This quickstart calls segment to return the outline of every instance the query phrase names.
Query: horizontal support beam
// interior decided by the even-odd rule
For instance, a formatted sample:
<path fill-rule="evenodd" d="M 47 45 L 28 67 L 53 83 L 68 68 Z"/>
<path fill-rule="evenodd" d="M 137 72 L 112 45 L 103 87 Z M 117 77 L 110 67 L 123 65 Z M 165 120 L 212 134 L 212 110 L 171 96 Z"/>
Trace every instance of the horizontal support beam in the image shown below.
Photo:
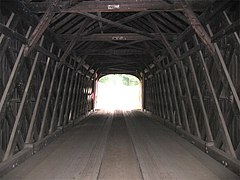
<path fill-rule="evenodd" d="M 174 65 L 175 64 L 179 63 L 179 61 L 181 61 L 189 57 L 198 52 L 199 52 L 199 51 L 204 49 L 204 45 L 202 44 L 200 44 L 196 46 L 190 49 L 190 50 L 178 57 L 178 59 L 175 59 L 169 63 L 163 66 L 164 69 L 166 69 Z"/>
<path fill-rule="evenodd" d="M 80 2 L 74 6 L 72 7 L 68 7 L 71 5 L 67 3 L 69 2 L 62 2 L 55 10 L 55 12 L 71 13 L 88 12 L 130 12 L 151 11 L 181 11 L 183 10 L 182 6 L 180 2 L 176 2 L 172 4 L 162 1 L 151 0 L 149 1 L 136 1 L 138 2 L 130 1 L 84 1 Z M 30 10 L 36 13 L 45 13 L 45 12 L 51 4 L 50 2 L 34 2 L 30 3 Z M 191 8 L 195 11 L 202 11 L 208 6 L 211 4 L 211 1 L 204 0 L 206 1 L 193 2 L 195 1 L 190 1 Z"/>
<path fill-rule="evenodd" d="M 2 33 L 7 36 L 14 39 L 19 41 L 24 44 L 27 44 L 28 40 L 22 35 L 15 31 L 14 31 L 11 29 L 0 23 L 0 33 Z M 52 53 L 48 50 L 38 45 L 36 45 L 35 50 L 42 53 L 47 56 L 54 60 L 59 61 L 59 59 L 56 55 Z"/>
<path fill-rule="evenodd" d="M 81 55 L 85 55 L 100 56 L 104 55 L 106 56 L 110 55 L 125 56 L 130 55 L 134 55 L 149 54 L 147 53 L 149 52 L 145 51 L 130 49 L 118 49 L 114 50 L 104 51 L 98 50 L 88 51 L 84 52 L 80 50 L 79 53 L 81 53 Z"/>
<path fill-rule="evenodd" d="M 10 38 L 12 38 L 21 42 L 25 44 L 27 44 L 27 39 L 22 35 L 15 31 L 14 31 L 8 27 L 0 23 L 0 33 L 2 33 Z"/>
<path fill-rule="evenodd" d="M 238 19 L 238 20 L 229 25 L 225 28 L 221 30 L 212 37 L 212 42 L 215 42 L 219 39 L 226 35 L 227 35 L 231 34 L 235 32 L 239 32 L 240 30 L 240 19 Z"/>
<path fill-rule="evenodd" d="M 94 34 L 87 36 L 83 36 L 78 38 L 78 41 L 139 41 L 156 40 L 160 40 L 160 35 L 157 33 L 151 33 L 151 34 L 156 37 L 154 38 L 147 37 L 136 33 L 107 33 L 103 34 Z M 164 34 L 167 39 L 172 41 L 177 39 L 178 34 L 176 33 L 164 33 Z M 68 41 L 72 39 L 75 35 L 69 34 L 58 34 L 59 37 L 64 39 Z"/>

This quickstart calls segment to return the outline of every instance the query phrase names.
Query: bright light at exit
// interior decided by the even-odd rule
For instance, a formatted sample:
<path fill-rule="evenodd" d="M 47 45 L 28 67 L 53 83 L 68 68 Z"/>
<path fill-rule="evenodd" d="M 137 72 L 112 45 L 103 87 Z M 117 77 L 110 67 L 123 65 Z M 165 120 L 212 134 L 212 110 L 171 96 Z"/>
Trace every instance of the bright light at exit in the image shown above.
<path fill-rule="evenodd" d="M 96 107 L 96 109 L 99 109 L 110 110 L 110 111 L 118 109 L 122 110 L 141 109 L 141 84 L 138 78 L 135 77 L 135 76 L 123 74 L 115 74 L 113 75 L 107 75 L 99 79 L 97 86 Z"/>

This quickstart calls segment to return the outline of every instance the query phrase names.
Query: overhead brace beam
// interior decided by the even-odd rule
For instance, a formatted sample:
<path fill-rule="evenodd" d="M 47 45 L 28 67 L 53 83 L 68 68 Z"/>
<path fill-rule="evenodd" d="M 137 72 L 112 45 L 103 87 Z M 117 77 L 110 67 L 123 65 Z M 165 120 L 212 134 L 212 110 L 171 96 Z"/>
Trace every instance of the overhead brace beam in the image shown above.
<path fill-rule="evenodd" d="M 155 38 L 155 36 L 154 36 L 150 33 L 142 31 L 126 25 L 120 24 L 122 23 L 115 22 L 105 18 L 99 17 L 93 14 L 85 12 L 83 12 L 79 13 L 87 17 L 94 19 L 94 20 L 103 22 L 111 25 L 118 28 L 130 31 L 131 32 L 135 32 L 135 33 L 143 35 L 151 38 Z"/>
<path fill-rule="evenodd" d="M 27 45 L 27 43 L 28 39 L 21 34 L 15 31 L 14 31 L 11 29 L 2 24 L 0 24 L 0 33 L 2 33 L 7 36 L 11 38 L 13 38 L 17 40 L 18 40 L 25 45 Z M 36 45 L 35 48 L 35 50 L 42 53 L 47 56 L 51 57 L 52 61 L 53 60 L 59 61 L 59 59 L 56 55 L 52 53 L 48 50 L 38 45 Z"/>
<path fill-rule="evenodd" d="M 207 32 L 205 30 L 201 23 L 197 17 L 188 3 L 184 0 L 182 0 L 183 12 L 186 17 L 194 30 L 203 43 L 204 43 L 209 51 L 212 55 L 215 53 L 215 49 L 213 44 L 211 43 L 211 39 Z"/>
<path fill-rule="evenodd" d="M 150 40 L 160 40 L 160 35 L 157 33 L 150 33 L 156 38 L 152 38 L 137 34 L 138 33 L 106 33 L 102 34 L 94 34 L 86 36 L 79 37 L 78 40 L 79 41 L 130 41 L 141 40 L 145 41 Z M 174 40 L 177 38 L 178 34 L 179 33 L 164 33 L 164 36 L 169 40 Z M 71 40 L 76 35 L 68 34 L 59 34 L 57 35 L 65 40 Z"/>
<path fill-rule="evenodd" d="M 84 1 L 80 2 L 74 6 L 72 7 L 68 7 L 71 5 L 67 3 L 69 2 L 63 2 L 57 7 L 59 8 L 55 8 L 55 12 L 71 13 L 90 12 L 130 12 L 151 11 L 180 11 L 184 10 L 180 2 L 177 2 L 170 4 L 166 2 L 162 1 L 151 0 L 149 1 L 139 1 L 133 2 L 135 1 L 129 2 L 131 1 Z M 44 13 L 48 8 L 50 4 L 51 3 L 45 2 L 31 2 L 30 4 L 30 8 L 32 12 L 39 13 Z M 198 2 L 193 2 L 192 1 L 191 6 L 194 11 L 202 11 L 212 2 L 206 1 L 201 1 L 200 3 Z"/>
<path fill-rule="evenodd" d="M 239 19 L 234 22 L 233 23 L 231 22 L 228 26 L 221 30 L 212 37 L 212 41 L 215 42 L 219 39 L 226 35 L 228 35 L 234 33 L 234 34 L 238 32 L 239 30 L 240 32 L 240 19 Z M 224 11 L 224 15 L 226 14 Z"/>
<path fill-rule="evenodd" d="M 42 35 L 49 25 L 49 24 L 55 13 L 53 12 L 59 1 L 60 0 L 52 0 L 49 5 L 46 11 L 38 24 L 34 30 L 28 41 L 28 45 L 25 47 L 24 52 L 24 56 L 26 57 L 35 47 L 37 43 L 41 37 Z"/>
<path fill-rule="evenodd" d="M 150 13 L 151 12 L 142 11 L 144 12 L 138 12 L 129 16 L 123 18 L 117 21 L 116 22 L 124 24 L 125 23 L 127 23 L 139 18 L 146 15 Z M 111 28 L 112 28 L 112 25 L 109 24 L 103 25 L 102 29 L 100 29 L 100 27 L 95 28 L 91 31 L 90 31 L 85 34 L 84 32 L 84 35 L 89 35 L 95 33 L 97 33 L 102 30 L 103 31 L 105 32 L 106 31 Z"/>
<path fill-rule="evenodd" d="M 78 38 L 77 38 L 79 35 L 80 34 L 83 32 L 86 26 L 89 22 L 89 19 L 85 19 L 85 20 L 82 24 L 82 25 L 76 34 L 72 39 L 68 46 L 64 52 L 64 53 L 61 58 L 60 61 L 60 65 L 64 63 L 66 59 L 69 55 L 71 51 L 75 45 L 77 41 Z"/>
<path fill-rule="evenodd" d="M 117 49 L 115 50 L 103 51 L 99 50 L 97 51 L 92 51 L 82 52 L 81 55 L 89 55 L 93 56 L 94 54 L 94 56 L 109 55 L 127 56 L 128 55 L 136 55 L 149 54 L 147 53 L 149 52 L 145 51 L 130 49 Z M 79 52 L 81 52 L 80 50 Z"/>

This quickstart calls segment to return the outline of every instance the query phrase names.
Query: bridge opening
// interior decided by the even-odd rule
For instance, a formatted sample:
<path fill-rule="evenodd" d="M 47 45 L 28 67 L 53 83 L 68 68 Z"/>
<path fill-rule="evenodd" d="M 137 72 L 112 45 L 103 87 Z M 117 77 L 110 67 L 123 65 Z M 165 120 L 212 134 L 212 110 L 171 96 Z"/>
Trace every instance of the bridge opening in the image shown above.
<path fill-rule="evenodd" d="M 95 109 L 102 109 L 111 111 L 116 110 L 124 110 L 141 109 L 142 105 L 142 95 L 141 88 L 142 84 L 138 78 L 132 75 L 126 74 L 110 74 L 100 78 L 97 82 L 96 94 L 95 105 L 96 103 Z"/>

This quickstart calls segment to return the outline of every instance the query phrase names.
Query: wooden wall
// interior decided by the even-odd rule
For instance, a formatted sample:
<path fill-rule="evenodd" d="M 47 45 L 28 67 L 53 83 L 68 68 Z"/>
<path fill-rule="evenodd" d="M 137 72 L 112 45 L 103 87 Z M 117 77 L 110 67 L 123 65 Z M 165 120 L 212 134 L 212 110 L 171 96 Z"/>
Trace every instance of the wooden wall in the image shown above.
<path fill-rule="evenodd" d="M 192 26 L 186 29 L 178 38 L 175 42 L 169 45 L 174 52 L 169 51 L 164 57 L 160 57 L 158 62 L 155 66 L 157 73 L 147 74 L 145 80 L 145 108 L 158 116 L 177 131 L 189 137 L 194 143 L 199 142 L 202 149 L 224 164 L 239 173 L 240 147 L 240 80 L 240 37 L 239 26 L 240 18 L 239 7 L 239 2 L 234 1 L 230 6 L 226 6 L 221 2 L 215 4 L 203 13 L 199 18 L 200 22 L 203 24 L 203 28 L 210 38 L 210 42 L 213 47 L 213 53 L 202 39 L 208 37 L 200 37 L 196 30 L 201 31 L 201 28 Z M 203 32 L 201 36 L 205 36 Z M 213 148 L 214 152 L 210 152 Z"/>

